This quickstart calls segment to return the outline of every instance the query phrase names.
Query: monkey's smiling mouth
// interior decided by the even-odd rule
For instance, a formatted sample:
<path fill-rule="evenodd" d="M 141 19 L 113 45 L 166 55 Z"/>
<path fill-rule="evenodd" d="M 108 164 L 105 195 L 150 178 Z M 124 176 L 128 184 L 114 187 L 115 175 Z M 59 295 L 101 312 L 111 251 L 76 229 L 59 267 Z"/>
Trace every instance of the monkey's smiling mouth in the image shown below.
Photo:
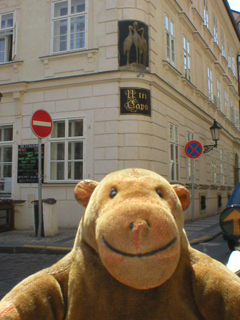
<path fill-rule="evenodd" d="M 173 240 L 172 240 L 166 245 L 165 246 L 158 249 L 154 250 L 153 251 L 142 254 L 141 253 L 137 254 L 126 253 L 121 251 L 114 248 L 108 243 L 104 237 L 102 237 L 102 240 L 105 245 L 112 251 L 116 253 L 125 257 L 136 257 L 140 258 L 145 257 L 149 257 L 154 255 L 160 252 L 162 252 L 169 248 L 171 246 L 177 241 L 177 237 L 173 238 Z"/>

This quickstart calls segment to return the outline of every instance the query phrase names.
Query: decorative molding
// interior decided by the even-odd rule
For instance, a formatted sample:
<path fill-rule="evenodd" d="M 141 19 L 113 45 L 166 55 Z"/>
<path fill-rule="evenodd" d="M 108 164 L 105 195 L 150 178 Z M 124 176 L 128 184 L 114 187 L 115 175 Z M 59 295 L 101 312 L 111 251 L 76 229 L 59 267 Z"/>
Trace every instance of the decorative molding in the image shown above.
<path fill-rule="evenodd" d="M 170 62 L 166 60 L 162 60 L 163 62 L 163 64 L 165 72 L 169 71 L 173 74 L 178 77 L 181 77 L 182 75 L 182 73 L 175 68 Z"/>
<path fill-rule="evenodd" d="M 225 71 L 219 61 L 215 61 L 214 63 L 217 70 L 223 75 L 225 72 Z"/>
<path fill-rule="evenodd" d="M 209 47 L 205 48 L 205 50 L 206 55 L 208 55 L 208 57 L 213 61 L 211 62 L 215 62 L 217 59 L 217 58 Z"/>
<path fill-rule="evenodd" d="M 187 26 L 191 32 L 193 32 L 197 31 L 196 27 L 193 24 L 189 18 L 184 11 L 182 11 L 178 13 L 180 20 L 182 20 Z"/>
<path fill-rule="evenodd" d="M 195 38 L 199 43 L 202 47 L 204 49 L 207 47 L 207 43 L 206 42 L 202 37 L 198 31 L 194 31 L 193 34 L 193 38 Z"/>
<path fill-rule="evenodd" d="M 95 49 L 84 50 L 74 51 L 62 53 L 55 54 L 44 56 L 39 57 L 39 60 L 43 62 L 45 65 L 48 64 L 48 60 L 63 59 L 67 57 L 70 57 L 78 55 L 87 55 L 90 60 L 93 56 L 95 54 L 98 52 L 98 48 L 93 48 Z"/>
<path fill-rule="evenodd" d="M 194 17 L 198 17 L 196 18 L 198 19 L 200 24 L 203 24 L 204 22 L 203 18 L 202 17 L 196 7 L 192 7 Z"/>

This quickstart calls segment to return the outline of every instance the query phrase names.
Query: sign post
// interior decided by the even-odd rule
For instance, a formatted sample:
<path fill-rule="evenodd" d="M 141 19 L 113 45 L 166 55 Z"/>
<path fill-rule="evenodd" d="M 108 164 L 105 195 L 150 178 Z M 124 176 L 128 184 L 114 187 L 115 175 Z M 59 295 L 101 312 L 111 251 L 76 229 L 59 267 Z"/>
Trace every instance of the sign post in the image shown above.
<path fill-rule="evenodd" d="M 41 237 L 41 232 L 43 223 L 42 218 L 42 188 L 41 190 L 42 182 L 41 153 L 41 138 L 45 138 L 49 136 L 52 132 L 53 124 L 51 116 L 46 111 L 42 110 L 37 110 L 33 115 L 31 119 L 31 127 L 33 132 L 38 138 L 38 218 L 38 239 L 42 238 Z"/>
<path fill-rule="evenodd" d="M 187 157 L 191 159 L 191 174 L 192 192 L 192 221 L 194 221 L 194 182 L 195 178 L 194 165 L 194 159 L 196 159 L 200 157 L 203 153 L 203 147 L 201 143 L 195 140 L 192 140 L 187 143 L 185 147 L 185 153 Z"/>

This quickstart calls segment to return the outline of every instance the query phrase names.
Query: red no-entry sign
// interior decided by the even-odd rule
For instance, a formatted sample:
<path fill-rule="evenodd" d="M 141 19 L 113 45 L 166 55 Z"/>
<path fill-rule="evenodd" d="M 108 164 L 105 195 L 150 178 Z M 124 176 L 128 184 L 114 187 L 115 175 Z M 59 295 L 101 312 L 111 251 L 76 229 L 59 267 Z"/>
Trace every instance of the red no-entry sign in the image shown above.
<path fill-rule="evenodd" d="M 203 147 L 201 143 L 197 141 L 193 140 L 187 143 L 185 147 L 185 152 L 186 156 L 192 159 L 196 159 L 200 157 L 202 155 L 203 151 Z"/>
<path fill-rule="evenodd" d="M 33 115 L 31 121 L 31 127 L 33 132 L 36 136 L 40 138 L 44 138 L 48 137 L 51 133 L 52 132 L 53 124 L 51 116 L 44 110 L 37 110 Z"/>

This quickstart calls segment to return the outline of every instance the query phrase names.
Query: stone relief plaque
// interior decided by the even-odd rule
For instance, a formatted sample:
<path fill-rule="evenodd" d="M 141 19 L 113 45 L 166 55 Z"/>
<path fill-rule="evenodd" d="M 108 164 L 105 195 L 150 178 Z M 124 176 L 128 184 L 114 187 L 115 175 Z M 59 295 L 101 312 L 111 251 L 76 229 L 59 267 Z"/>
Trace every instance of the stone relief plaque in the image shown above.
<path fill-rule="evenodd" d="M 148 26 L 142 22 L 134 20 L 125 20 L 123 21 L 119 21 L 118 28 L 118 33 L 119 39 L 118 43 L 119 61 L 119 65 L 120 69 L 136 70 L 145 70 L 149 65 L 149 59 L 148 30 Z"/>

